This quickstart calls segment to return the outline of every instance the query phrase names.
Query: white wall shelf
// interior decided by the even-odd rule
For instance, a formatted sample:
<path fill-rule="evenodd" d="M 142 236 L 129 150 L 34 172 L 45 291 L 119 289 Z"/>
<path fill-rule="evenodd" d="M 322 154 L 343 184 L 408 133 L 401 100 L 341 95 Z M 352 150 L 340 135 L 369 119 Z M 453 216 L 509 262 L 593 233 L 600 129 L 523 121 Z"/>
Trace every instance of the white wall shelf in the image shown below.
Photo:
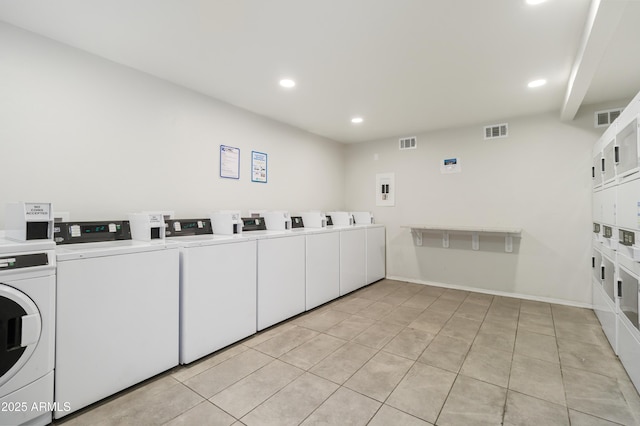
<path fill-rule="evenodd" d="M 401 227 L 410 229 L 417 246 L 422 246 L 422 234 L 426 232 L 432 233 L 437 232 L 442 233 L 442 245 L 445 249 L 449 247 L 449 234 L 453 233 L 458 234 L 470 234 L 472 241 L 472 250 L 479 250 L 479 241 L 480 235 L 503 235 L 505 239 L 505 252 L 513 253 L 513 237 L 519 238 L 523 229 L 517 228 L 476 227 L 462 226 L 417 225 L 406 225 Z"/>

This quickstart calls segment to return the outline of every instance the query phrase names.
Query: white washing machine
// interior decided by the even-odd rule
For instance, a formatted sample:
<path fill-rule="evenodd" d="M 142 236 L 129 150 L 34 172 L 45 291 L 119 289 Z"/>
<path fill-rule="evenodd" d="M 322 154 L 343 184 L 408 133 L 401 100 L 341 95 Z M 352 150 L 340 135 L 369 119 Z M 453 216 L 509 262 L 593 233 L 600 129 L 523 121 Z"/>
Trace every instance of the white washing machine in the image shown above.
<path fill-rule="evenodd" d="M 53 417 L 58 418 L 82 408 L 178 365 L 179 339 L 179 251 L 176 245 L 168 243 L 150 228 L 153 234 L 148 242 L 130 240 L 129 223 L 125 221 L 56 223 L 57 285 L 56 362 L 55 375 L 55 403 L 70 405 L 70 410 L 56 410 Z"/>
<path fill-rule="evenodd" d="M 55 244 L 51 241 L 16 242 L 0 239 L 0 425 L 45 425 L 51 423 L 53 406 L 54 374 L 55 293 L 56 280 L 55 273 L 56 264 Z"/>
<path fill-rule="evenodd" d="M 187 364 L 256 333 L 256 266 L 257 244 L 255 239 L 238 235 L 212 235 L 210 219 L 177 219 L 167 221 L 167 238 L 180 246 L 180 364 Z"/>

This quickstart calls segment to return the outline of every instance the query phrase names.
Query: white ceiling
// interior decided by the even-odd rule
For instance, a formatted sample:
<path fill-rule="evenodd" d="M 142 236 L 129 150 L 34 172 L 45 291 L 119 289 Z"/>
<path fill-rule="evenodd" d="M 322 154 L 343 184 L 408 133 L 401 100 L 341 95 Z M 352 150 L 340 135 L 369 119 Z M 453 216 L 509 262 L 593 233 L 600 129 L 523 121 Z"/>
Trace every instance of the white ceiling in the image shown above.
<path fill-rule="evenodd" d="M 515 116 L 554 111 L 571 120 L 580 105 L 631 97 L 640 90 L 640 0 L 592 0 L 550 0 L 534 7 L 522 0 L 116 0 L 0 0 L 1 20 L 192 89 L 256 113 L 341 142 L 358 142 L 471 124 L 496 124 Z M 549 84 L 535 90 L 526 88 L 528 80 L 545 77 Z M 277 86 L 282 77 L 292 77 L 298 85 L 290 91 Z M 356 126 L 349 121 L 355 115 L 364 117 L 364 122 Z"/>

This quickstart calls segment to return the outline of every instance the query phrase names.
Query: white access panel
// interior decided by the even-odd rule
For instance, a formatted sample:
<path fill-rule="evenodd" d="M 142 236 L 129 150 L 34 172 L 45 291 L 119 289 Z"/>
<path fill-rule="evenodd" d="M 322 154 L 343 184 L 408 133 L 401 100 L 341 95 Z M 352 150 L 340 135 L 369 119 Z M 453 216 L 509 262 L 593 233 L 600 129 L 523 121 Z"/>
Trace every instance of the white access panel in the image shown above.
<path fill-rule="evenodd" d="M 257 302 L 257 329 L 261 330 L 303 312 L 305 307 L 305 236 L 298 234 L 258 239 Z"/>
<path fill-rule="evenodd" d="M 621 285 L 621 293 L 619 296 L 619 314 L 625 316 L 630 323 L 638 330 L 638 304 L 639 280 L 638 276 L 627 270 L 623 267 L 619 267 L 619 277 Z"/>
<path fill-rule="evenodd" d="M 594 311 L 600 322 L 603 330 L 613 349 L 616 354 L 618 353 L 617 340 L 617 320 L 616 309 L 605 293 L 602 287 L 597 282 L 593 282 L 593 299 Z"/>
<path fill-rule="evenodd" d="M 603 149 L 604 164 L 603 177 L 603 183 L 605 184 L 613 181 L 616 175 L 614 154 L 615 150 L 615 139 L 611 139 Z"/>
<path fill-rule="evenodd" d="M 615 186 L 605 188 L 601 191 L 602 213 L 602 223 L 613 226 L 616 222 L 616 197 L 617 191 Z"/>
<path fill-rule="evenodd" d="M 593 221 L 597 223 L 602 223 L 602 191 L 598 190 L 593 192 L 592 197 L 592 211 Z"/>
<path fill-rule="evenodd" d="M 356 228 L 344 228 L 340 230 L 340 295 L 344 295 L 360 288 L 366 285 L 366 230 L 362 227 Z"/>
<path fill-rule="evenodd" d="M 640 164 L 638 146 L 640 143 L 638 127 L 638 118 L 636 117 L 617 134 L 616 139 L 616 144 L 618 147 L 618 157 L 619 161 L 616 169 L 618 177 L 624 177 L 638 172 Z"/>
<path fill-rule="evenodd" d="M 366 275 L 365 279 L 366 285 L 382 279 L 386 277 L 386 243 L 385 230 L 384 226 L 380 225 L 378 226 L 372 225 L 366 227 L 366 251 L 367 255 L 366 262 Z"/>
<path fill-rule="evenodd" d="M 594 282 L 598 282 L 602 286 L 602 255 L 600 251 L 594 248 L 593 251 L 593 257 L 592 266 L 593 278 Z"/>
<path fill-rule="evenodd" d="M 621 184 L 617 186 L 617 202 L 618 206 L 617 211 L 617 223 L 618 227 L 630 230 L 636 230 L 640 229 L 640 179 L 634 179 Z"/>
<path fill-rule="evenodd" d="M 256 240 L 237 240 L 233 242 L 193 247 L 183 247 L 181 255 L 182 260 L 180 298 L 180 364 L 187 364 L 255 333 L 257 316 L 256 311 L 256 267 L 257 245 Z"/>
<path fill-rule="evenodd" d="M 334 299 L 338 298 L 340 294 L 340 234 L 337 230 L 333 232 L 325 232 L 313 233 L 306 235 L 306 310 L 309 310 Z"/>
<path fill-rule="evenodd" d="M 61 407 L 67 401 L 72 410 L 54 413 L 56 418 L 73 412 L 171 368 L 178 364 L 179 275 L 179 254 L 176 248 L 75 259 L 63 261 L 58 258 L 57 281 L 57 318 L 56 331 L 55 400 Z"/>

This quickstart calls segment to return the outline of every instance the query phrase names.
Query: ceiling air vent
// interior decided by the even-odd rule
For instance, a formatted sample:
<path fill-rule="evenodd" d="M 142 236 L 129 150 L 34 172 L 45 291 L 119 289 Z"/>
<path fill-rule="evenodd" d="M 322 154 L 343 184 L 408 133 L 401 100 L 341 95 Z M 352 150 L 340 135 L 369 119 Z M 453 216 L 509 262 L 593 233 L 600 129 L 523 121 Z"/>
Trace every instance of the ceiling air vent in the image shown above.
<path fill-rule="evenodd" d="M 399 141 L 399 150 L 416 149 L 417 147 L 417 138 L 415 137 L 407 137 L 405 138 L 400 138 Z"/>
<path fill-rule="evenodd" d="M 484 127 L 484 139 L 504 138 L 508 136 L 508 123 L 501 123 L 503 124 L 490 125 Z"/>
<path fill-rule="evenodd" d="M 594 122 L 596 128 L 609 126 L 621 113 L 623 110 L 623 108 L 615 108 L 617 109 L 604 110 L 595 112 L 595 124 Z"/>

